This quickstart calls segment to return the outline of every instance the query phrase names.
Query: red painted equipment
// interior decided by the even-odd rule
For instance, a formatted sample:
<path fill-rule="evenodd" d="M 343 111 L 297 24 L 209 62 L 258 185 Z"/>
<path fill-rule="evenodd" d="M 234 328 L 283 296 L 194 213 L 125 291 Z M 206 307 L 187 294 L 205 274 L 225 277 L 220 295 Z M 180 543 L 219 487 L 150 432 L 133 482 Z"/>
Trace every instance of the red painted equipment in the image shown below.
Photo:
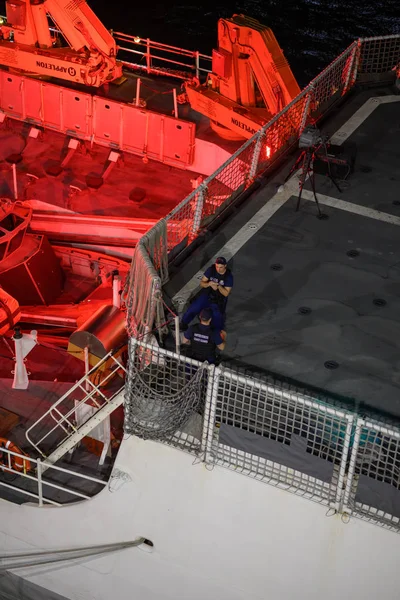
<path fill-rule="evenodd" d="M 189 83 L 185 86 L 191 107 L 210 118 L 213 129 L 220 135 L 228 139 L 249 138 L 294 98 L 300 93 L 299 87 L 272 31 L 255 20 L 241 15 L 235 15 L 230 19 L 220 19 L 218 25 L 218 50 L 213 51 L 212 72 L 205 85 Z"/>
<path fill-rule="evenodd" d="M 116 61 L 116 44 L 113 37 L 96 16 L 84 0 L 16 0 L 6 0 L 6 22 L 0 26 L 0 63 L 11 68 L 39 75 L 55 77 L 95 87 L 119 78 L 122 74 L 122 65 Z M 60 38 L 51 33 L 48 22 L 48 15 L 53 20 L 65 41 L 65 45 L 60 47 Z"/>

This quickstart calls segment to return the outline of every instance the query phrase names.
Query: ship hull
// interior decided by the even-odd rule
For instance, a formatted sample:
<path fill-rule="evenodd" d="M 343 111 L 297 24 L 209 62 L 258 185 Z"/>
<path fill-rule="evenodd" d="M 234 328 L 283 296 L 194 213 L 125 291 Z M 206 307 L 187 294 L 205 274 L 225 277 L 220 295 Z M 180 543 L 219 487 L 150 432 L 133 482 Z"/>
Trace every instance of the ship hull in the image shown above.
<path fill-rule="evenodd" d="M 192 456 L 170 447 L 132 437 L 122 442 L 108 488 L 90 500 L 56 509 L 0 502 L 0 546 L 6 552 L 40 549 L 57 549 L 128 541 L 143 535 L 155 544 L 148 552 L 144 546 L 122 550 L 105 556 L 15 571 L 20 577 L 71 600 L 122 600 L 129 597 L 143 600 L 180 599 L 201 600 L 205 598 L 234 599 L 276 598 L 290 600 L 295 597 L 309 600 L 347 598 L 357 586 L 357 598 L 396 598 L 400 577 L 397 567 L 397 535 L 353 517 L 345 524 L 341 516 L 328 512 L 326 507 L 217 466 L 210 471 L 203 463 L 194 464 Z"/>

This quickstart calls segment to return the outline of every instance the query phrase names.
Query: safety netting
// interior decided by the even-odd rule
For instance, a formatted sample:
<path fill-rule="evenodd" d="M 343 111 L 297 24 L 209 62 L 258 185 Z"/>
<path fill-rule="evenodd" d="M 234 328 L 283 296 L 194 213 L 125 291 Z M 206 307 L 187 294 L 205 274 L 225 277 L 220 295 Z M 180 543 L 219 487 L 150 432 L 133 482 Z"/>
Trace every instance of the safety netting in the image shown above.
<path fill-rule="evenodd" d="M 130 353 L 129 374 L 125 390 L 125 432 L 146 439 L 164 441 L 183 429 L 193 415 L 198 415 L 200 420 L 204 407 L 207 382 L 207 371 L 205 366 L 182 356 L 176 355 L 161 349 L 156 350 L 146 345 L 137 346 L 131 341 Z"/>

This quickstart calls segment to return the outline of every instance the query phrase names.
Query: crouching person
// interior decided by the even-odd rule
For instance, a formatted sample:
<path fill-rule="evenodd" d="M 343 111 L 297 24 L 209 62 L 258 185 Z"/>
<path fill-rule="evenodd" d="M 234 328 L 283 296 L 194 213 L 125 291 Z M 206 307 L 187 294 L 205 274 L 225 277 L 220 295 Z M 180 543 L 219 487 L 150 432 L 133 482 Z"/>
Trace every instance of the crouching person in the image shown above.
<path fill-rule="evenodd" d="M 220 331 L 211 327 L 211 322 L 213 314 L 211 308 L 204 308 L 199 315 L 200 322 L 188 328 L 183 335 L 183 343 L 191 345 L 188 355 L 192 358 L 201 362 L 207 361 L 210 364 L 215 364 L 217 360 L 217 349 L 221 351 L 225 348 L 225 343 Z"/>

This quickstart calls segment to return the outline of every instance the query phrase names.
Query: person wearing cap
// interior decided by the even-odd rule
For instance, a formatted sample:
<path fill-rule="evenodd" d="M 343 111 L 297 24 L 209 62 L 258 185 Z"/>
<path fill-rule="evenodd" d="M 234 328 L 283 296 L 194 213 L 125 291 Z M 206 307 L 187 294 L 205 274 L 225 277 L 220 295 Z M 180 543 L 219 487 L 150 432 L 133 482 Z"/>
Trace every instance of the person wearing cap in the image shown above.
<path fill-rule="evenodd" d="M 233 276 L 230 270 L 227 266 L 227 260 L 223 257 L 218 257 L 213 265 L 205 271 L 200 283 L 200 287 L 203 288 L 203 292 L 193 301 L 183 316 L 181 322 L 182 330 L 185 330 L 194 318 L 197 315 L 205 308 L 210 308 L 212 312 L 212 326 L 219 331 L 224 330 L 225 318 L 227 299 L 233 286 Z"/>
<path fill-rule="evenodd" d="M 200 322 L 188 328 L 183 335 L 183 343 L 187 344 L 191 344 L 190 353 L 190 357 L 202 362 L 206 361 L 210 364 L 215 364 L 217 357 L 216 349 L 223 350 L 225 345 L 221 332 L 211 327 L 211 322 L 213 314 L 211 308 L 204 308 L 199 315 Z"/>

